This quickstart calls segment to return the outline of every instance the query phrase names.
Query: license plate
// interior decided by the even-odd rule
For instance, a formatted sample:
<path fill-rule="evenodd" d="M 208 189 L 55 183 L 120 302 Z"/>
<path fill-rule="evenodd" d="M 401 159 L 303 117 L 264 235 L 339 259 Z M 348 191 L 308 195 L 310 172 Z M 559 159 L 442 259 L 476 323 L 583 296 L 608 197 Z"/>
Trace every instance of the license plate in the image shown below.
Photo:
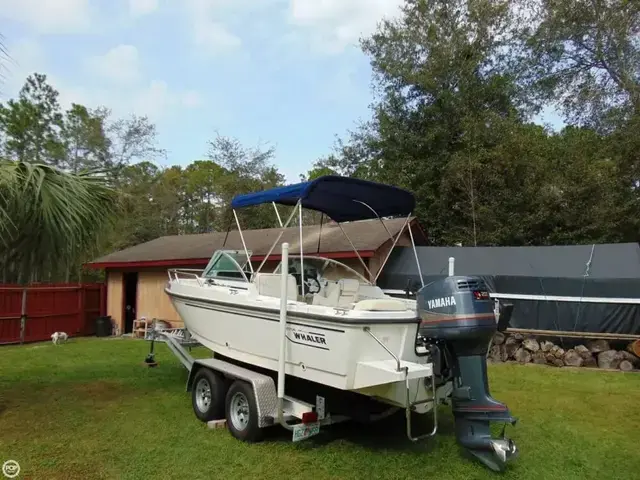
<path fill-rule="evenodd" d="M 299 424 L 294 426 L 293 431 L 293 436 L 292 441 L 294 442 L 306 439 L 319 433 L 320 429 L 320 425 L 318 421 L 310 424 Z"/>

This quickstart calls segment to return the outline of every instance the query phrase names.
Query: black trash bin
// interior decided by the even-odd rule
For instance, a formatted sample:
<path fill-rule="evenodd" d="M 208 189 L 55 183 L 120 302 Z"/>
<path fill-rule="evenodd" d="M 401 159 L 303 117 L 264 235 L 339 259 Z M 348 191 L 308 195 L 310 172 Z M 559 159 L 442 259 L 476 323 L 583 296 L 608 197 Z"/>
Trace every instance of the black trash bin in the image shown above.
<path fill-rule="evenodd" d="M 96 337 L 104 337 L 111 336 L 112 332 L 112 318 L 109 316 L 101 316 L 96 319 L 95 327 Z"/>

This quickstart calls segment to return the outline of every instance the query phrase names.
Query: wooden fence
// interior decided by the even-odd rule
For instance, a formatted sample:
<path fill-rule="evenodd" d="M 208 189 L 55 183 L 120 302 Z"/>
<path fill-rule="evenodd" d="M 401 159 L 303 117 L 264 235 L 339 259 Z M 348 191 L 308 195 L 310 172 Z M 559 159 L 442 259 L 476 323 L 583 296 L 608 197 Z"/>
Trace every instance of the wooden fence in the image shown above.
<path fill-rule="evenodd" d="M 95 334 L 95 319 L 106 314 L 106 285 L 101 283 L 90 284 L 42 284 L 25 286 L 15 285 L 0 285 L 0 344 L 17 343 L 50 340 L 51 334 L 57 331 L 64 331 L 70 336 L 83 336 Z"/>

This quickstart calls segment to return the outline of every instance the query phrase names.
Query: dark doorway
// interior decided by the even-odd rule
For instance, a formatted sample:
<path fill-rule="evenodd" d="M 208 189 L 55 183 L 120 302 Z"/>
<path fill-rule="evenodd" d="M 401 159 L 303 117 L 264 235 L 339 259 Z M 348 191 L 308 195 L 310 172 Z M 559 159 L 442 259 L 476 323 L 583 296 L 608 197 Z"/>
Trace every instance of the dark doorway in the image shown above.
<path fill-rule="evenodd" d="M 133 322 L 136 317 L 137 307 L 137 296 L 138 276 L 138 272 L 127 272 L 123 274 L 123 300 L 124 314 L 123 312 L 124 320 L 124 333 L 132 333 L 133 329 Z"/>

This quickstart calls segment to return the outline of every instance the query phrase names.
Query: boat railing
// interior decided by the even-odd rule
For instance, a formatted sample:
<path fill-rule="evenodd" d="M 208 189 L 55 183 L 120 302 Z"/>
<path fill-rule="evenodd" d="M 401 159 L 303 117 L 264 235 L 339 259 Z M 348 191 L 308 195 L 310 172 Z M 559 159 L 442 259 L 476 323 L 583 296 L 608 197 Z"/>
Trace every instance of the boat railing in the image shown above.
<path fill-rule="evenodd" d="M 203 286 L 202 282 L 201 277 L 203 270 L 199 269 L 168 269 L 167 271 L 170 282 L 179 282 L 181 279 L 181 275 L 197 280 L 199 286 Z"/>

